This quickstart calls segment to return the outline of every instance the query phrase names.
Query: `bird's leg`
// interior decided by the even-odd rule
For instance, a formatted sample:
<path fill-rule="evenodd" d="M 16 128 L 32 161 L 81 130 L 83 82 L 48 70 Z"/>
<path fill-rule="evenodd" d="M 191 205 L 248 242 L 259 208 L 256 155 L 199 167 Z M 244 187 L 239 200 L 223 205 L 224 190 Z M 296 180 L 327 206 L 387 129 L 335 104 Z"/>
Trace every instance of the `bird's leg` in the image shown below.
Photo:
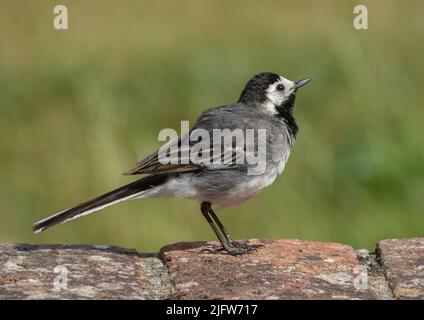
<path fill-rule="evenodd" d="M 208 209 L 210 216 L 211 216 L 220 229 L 222 233 L 225 237 L 227 241 L 227 242 L 231 244 L 235 242 L 229 233 L 225 228 L 224 226 L 218 218 L 216 214 L 214 212 L 210 204 Z"/>
<path fill-rule="evenodd" d="M 255 251 L 257 251 L 257 247 L 250 245 L 246 242 L 238 242 L 234 241 L 229 233 L 225 228 L 216 215 L 212 209 L 210 202 L 202 202 L 201 207 L 202 213 L 210 225 L 217 236 L 223 247 L 217 250 L 207 249 L 204 250 L 211 252 L 216 252 L 225 250 L 232 255 L 241 255 L 245 253 L 249 253 Z M 219 228 L 219 231 L 214 223 L 213 219 Z M 224 238 L 221 236 L 220 230 L 224 236 Z"/>
<path fill-rule="evenodd" d="M 217 251 L 225 250 L 228 251 L 228 246 L 227 241 L 224 240 L 218 229 L 209 215 L 210 202 L 202 202 L 201 205 L 201 211 L 203 215 L 213 230 L 222 245 L 222 249 Z M 213 250 L 205 249 L 208 251 L 212 251 Z"/>

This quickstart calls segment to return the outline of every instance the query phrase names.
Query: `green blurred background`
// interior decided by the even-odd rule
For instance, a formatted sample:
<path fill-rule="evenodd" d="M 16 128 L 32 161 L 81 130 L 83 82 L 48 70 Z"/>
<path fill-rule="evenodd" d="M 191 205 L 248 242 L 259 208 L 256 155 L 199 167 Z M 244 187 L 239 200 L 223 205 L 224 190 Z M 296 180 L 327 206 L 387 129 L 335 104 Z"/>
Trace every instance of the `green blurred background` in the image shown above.
<path fill-rule="evenodd" d="M 177 241 L 214 240 L 214 235 L 199 212 L 199 204 L 190 200 L 160 199 L 126 202 L 35 236 L 30 227 L 35 221 L 133 180 L 120 174 L 160 145 L 156 136 L 162 128 L 179 128 L 181 119 L 193 123 L 204 108 L 236 101 L 246 81 L 258 71 L 275 71 L 293 80 L 311 75 L 313 81 L 298 97 L 296 111 L 300 132 L 285 173 L 265 192 L 241 206 L 220 211 L 223 222 L 236 238 L 294 238 L 348 243 L 356 247 L 374 248 L 377 239 L 424 236 L 424 105 L 424 1 L 360 1 L 369 8 L 369 30 L 357 31 L 352 26 L 354 1 L 99 1 L 11 1 L 0 1 L 0 242 L 111 244 L 155 252 L 163 245 Z M 59 32 L 53 28 L 53 6 L 64 3 L 69 9 L 69 30 Z"/>

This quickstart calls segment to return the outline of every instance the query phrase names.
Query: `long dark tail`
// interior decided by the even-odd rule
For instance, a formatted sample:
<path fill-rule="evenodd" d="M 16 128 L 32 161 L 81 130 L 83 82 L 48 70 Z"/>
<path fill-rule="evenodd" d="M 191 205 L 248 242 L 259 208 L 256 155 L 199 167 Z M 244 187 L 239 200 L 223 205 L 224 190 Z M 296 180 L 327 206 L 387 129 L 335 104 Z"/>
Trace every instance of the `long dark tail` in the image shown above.
<path fill-rule="evenodd" d="M 33 227 L 34 233 L 39 233 L 57 224 L 65 223 L 66 222 L 102 209 L 113 204 L 136 197 L 144 191 L 148 190 L 165 182 L 167 178 L 167 175 L 151 175 L 109 192 L 71 208 L 60 212 L 46 218 L 35 223 Z"/>

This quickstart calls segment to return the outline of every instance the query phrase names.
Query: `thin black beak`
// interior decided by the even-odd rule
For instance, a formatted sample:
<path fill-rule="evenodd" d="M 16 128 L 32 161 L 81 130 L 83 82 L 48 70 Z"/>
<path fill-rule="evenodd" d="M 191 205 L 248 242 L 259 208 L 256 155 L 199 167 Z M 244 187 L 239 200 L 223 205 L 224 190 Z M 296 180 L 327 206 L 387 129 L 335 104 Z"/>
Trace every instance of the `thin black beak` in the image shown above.
<path fill-rule="evenodd" d="M 301 80 L 295 81 L 294 90 L 298 90 L 301 87 L 305 85 L 313 79 L 309 78 L 306 78 Z"/>

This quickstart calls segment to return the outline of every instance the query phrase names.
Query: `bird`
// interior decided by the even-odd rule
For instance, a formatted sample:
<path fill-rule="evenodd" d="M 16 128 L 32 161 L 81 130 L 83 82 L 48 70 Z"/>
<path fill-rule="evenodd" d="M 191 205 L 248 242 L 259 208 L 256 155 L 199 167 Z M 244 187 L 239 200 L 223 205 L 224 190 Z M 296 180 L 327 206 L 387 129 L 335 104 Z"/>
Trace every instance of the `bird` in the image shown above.
<path fill-rule="evenodd" d="M 251 244 L 247 241 L 235 241 L 217 216 L 212 207 L 223 208 L 240 204 L 252 198 L 272 184 L 284 169 L 297 136 L 298 128 L 294 115 L 295 100 L 299 89 L 311 81 L 311 77 L 296 81 L 291 81 L 276 73 L 263 72 L 254 75 L 245 85 L 236 103 L 209 108 L 202 112 L 189 132 L 165 144 L 166 148 L 157 150 L 137 163 L 134 168 L 124 173 L 124 175 L 146 175 L 140 179 L 36 222 L 33 227 L 33 232 L 38 233 L 51 227 L 89 214 L 126 200 L 171 197 L 193 199 L 200 202 L 200 211 L 212 229 L 220 243 L 219 247 L 206 249 L 211 252 L 225 252 L 231 255 L 241 255 L 257 251 L 257 246 Z M 249 143 L 247 137 L 239 144 L 229 141 L 231 147 L 228 154 L 219 146 L 216 159 L 228 161 L 195 161 L 190 152 L 195 153 L 196 143 L 190 139 L 193 133 L 200 131 L 211 139 L 217 129 L 233 131 L 240 130 L 247 132 L 250 128 L 256 134 Z M 235 160 L 240 159 L 239 154 L 244 161 L 248 153 L 259 158 L 259 153 L 263 153 L 262 170 L 254 170 L 258 164 Z M 163 161 L 163 155 L 170 156 L 172 147 L 177 147 L 173 155 L 182 157 L 184 145 L 190 157 L 179 162 L 171 161 Z M 196 156 L 210 156 L 211 152 L 217 150 L 217 143 L 208 141 L 208 147 L 202 149 Z M 265 139 L 259 140 L 259 130 L 265 133 Z M 262 147 L 258 144 L 262 141 Z"/>

